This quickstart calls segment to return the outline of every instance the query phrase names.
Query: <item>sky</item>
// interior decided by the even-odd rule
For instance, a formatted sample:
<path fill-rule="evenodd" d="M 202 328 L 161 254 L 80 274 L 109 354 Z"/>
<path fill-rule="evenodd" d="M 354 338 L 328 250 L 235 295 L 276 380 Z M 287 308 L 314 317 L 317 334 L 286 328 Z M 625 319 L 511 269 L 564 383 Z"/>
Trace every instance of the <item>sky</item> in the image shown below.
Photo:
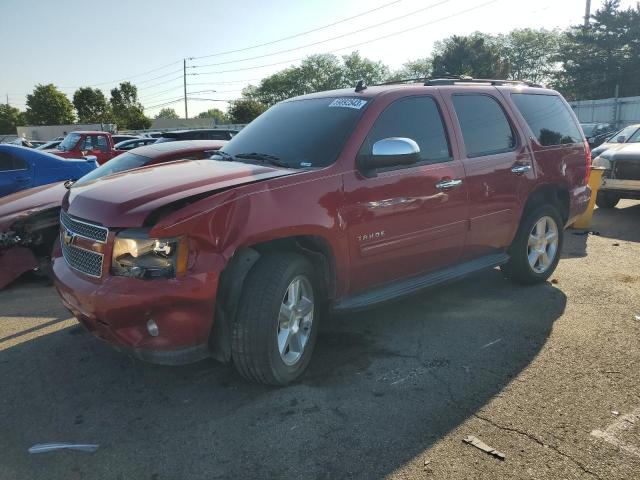
<path fill-rule="evenodd" d="M 233 1 L 203 0 L 108 0 L 0 0 L 0 99 L 24 111 L 26 98 L 36 84 L 53 83 L 71 97 L 77 87 L 90 86 L 102 89 L 105 95 L 123 79 L 136 84 L 146 115 L 153 117 L 166 103 L 184 117 L 183 86 L 183 59 L 187 58 L 188 113 L 190 117 L 210 108 L 226 109 L 228 101 L 240 96 L 242 88 L 299 61 L 307 55 L 321 53 L 347 54 L 356 50 L 365 57 L 382 62 L 394 69 L 408 61 L 430 55 L 434 42 L 455 34 L 462 35 L 477 31 L 494 34 L 505 33 L 515 28 L 565 28 L 583 21 L 586 0 L 388 0 L 255 0 Z M 602 4 L 602 0 L 592 0 L 592 12 Z M 622 7 L 635 5 L 635 0 L 622 0 Z"/>

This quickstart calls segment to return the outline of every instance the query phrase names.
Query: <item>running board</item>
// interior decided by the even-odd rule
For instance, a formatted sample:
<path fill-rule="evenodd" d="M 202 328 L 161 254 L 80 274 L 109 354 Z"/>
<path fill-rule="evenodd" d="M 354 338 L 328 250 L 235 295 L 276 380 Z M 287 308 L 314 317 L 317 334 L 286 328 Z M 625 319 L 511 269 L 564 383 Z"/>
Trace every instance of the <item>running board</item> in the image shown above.
<path fill-rule="evenodd" d="M 505 253 L 486 255 L 477 259 L 423 275 L 395 282 L 352 296 L 347 297 L 333 305 L 332 310 L 339 313 L 361 310 L 385 302 L 403 297 L 425 289 L 460 279 L 480 271 L 492 268 L 507 263 L 509 259 L 509 255 Z"/>

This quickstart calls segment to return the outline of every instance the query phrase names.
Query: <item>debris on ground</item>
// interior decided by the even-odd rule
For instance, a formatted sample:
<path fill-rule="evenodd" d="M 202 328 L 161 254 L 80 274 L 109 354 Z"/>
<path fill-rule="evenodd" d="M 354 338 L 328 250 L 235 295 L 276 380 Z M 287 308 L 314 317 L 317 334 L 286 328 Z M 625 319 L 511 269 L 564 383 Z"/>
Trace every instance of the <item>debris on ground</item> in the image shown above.
<path fill-rule="evenodd" d="M 635 320 L 640 321 L 640 315 L 635 315 Z"/>
<path fill-rule="evenodd" d="M 499 338 L 482 346 L 481 349 L 483 349 L 498 343 L 502 341 L 502 338 Z"/>
<path fill-rule="evenodd" d="M 505 460 L 506 457 L 505 454 L 496 450 L 492 447 L 488 445 L 476 437 L 472 435 L 467 435 L 463 440 L 463 442 L 471 445 L 489 454 L 500 460 Z"/>
<path fill-rule="evenodd" d="M 614 243 L 611 245 L 616 246 L 620 246 L 620 243 Z"/>
<path fill-rule="evenodd" d="M 63 443 L 44 443 L 42 444 L 36 444 L 28 449 L 29 453 L 33 454 L 40 453 L 44 453 L 54 451 L 67 449 L 68 450 L 72 450 L 88 452 L 95 452 L 100 446 L 96 444 L 85 444 Z"/>
<path fill-rule="evenodd" d="M 620 415 L 619 411 L 614 410 L 610 412 L 615 416 L 619 416 Z"/>
<path fill-rule="evenodd" d="M 551 283 L 554 284 L 558 284 L 559 282 L 558 280 L 554 278 L 554 279 L 551 280 Z"/>
<path fill-rule="evenodd" d="M 585 236 L 590 235 L 600 236 L 600 232 L 598 231 L 587 230 L 583 231 L 577 231 L 573 232 L 573 235 L 581 236 Z"/>

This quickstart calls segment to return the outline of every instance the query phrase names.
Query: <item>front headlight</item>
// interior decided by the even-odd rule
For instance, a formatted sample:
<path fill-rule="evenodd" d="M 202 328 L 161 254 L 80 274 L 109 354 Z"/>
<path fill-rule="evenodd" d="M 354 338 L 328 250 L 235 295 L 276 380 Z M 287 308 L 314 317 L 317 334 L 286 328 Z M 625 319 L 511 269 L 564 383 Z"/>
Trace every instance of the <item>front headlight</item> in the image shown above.
<path fill-rule="evenodd" d="M 111 274 L 118 276 L 127 276 L 146 279 L 161 278 L 171 278 L 181 275 L 186 271 L 188 252 L 188 245 L 185 237 L 165 239 L 150 238 L 146 230 L 133 229 L 122 231 L 116 236 L 112 255 Z"/>

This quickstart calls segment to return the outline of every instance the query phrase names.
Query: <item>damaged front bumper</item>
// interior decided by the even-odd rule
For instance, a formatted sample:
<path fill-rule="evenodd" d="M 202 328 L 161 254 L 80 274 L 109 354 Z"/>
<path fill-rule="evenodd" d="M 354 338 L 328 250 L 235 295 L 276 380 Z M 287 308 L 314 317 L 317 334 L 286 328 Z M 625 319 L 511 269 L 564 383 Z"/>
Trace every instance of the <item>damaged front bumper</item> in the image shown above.
<path fill-rule="evenodd" d="M 28 271 L 34 270 L 39 267 L 39 263 L 33 251 L 27 247 L 15 246 L 4 250 L 0 250 L 0 289 L 4 288 L 16 279 L 22 274 Z"/>

